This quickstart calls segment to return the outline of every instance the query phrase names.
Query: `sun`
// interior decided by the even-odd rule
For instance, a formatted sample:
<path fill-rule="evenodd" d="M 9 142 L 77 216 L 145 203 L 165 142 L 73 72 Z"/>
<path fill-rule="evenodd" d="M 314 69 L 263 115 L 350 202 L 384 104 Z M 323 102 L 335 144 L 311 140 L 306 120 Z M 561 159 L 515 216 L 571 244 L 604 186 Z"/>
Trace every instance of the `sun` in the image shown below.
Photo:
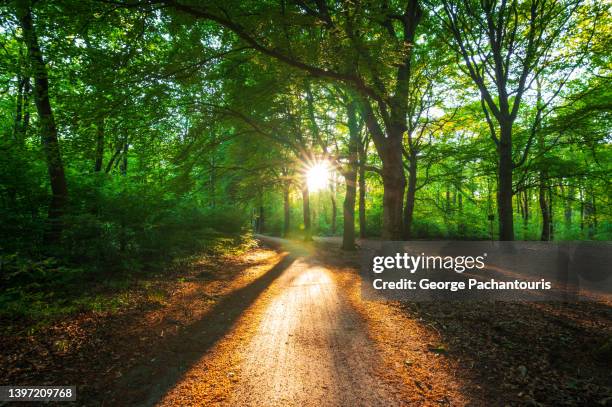
<path fill-rule="evenodd" d="M 306 178 L 308 187 L 310 191 L 318 191 L 323 189 L 327 187 L 329 183 L 330 175 L 330 167 L 328 161 L 319 161 L 314 164 L 307 169 L 306 174 Z"/>

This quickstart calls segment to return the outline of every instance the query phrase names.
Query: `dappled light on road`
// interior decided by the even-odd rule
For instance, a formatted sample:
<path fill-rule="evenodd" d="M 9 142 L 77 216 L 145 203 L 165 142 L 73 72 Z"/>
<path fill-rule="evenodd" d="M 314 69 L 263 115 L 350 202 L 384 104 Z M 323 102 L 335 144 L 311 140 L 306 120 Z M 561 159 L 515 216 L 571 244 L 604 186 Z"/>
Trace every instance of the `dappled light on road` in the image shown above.
<path fill-rule="evenodd" d="M 237 329 L 227 335 L 222 346 L 214 349 L 190 370 L 183 379 L 164 399 L 163 404 L 170 405 L 209 399 L 206 395 L 196 393 L 203 383 L 212 379 L 210 367 L 223 371 L 222 376 L 228 378 L 224 394 L 217 394 L 216 401 L 236 405 L 398 405 L 397 391 L 377 379 L 376 369 L 384 365 L 366 335 L 362 320 L 346 301 L 332 277 L 332 270 L 299 258 L 276 280 L 268 290 L 239 321 Z"/>

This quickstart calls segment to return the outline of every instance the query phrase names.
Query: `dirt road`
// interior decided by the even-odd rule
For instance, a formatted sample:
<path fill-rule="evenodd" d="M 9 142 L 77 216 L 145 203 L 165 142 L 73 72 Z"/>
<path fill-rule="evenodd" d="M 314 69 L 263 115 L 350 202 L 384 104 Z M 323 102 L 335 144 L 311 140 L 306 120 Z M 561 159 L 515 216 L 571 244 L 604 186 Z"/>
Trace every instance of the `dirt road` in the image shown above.
<path fill-rule="evenodd" d="M 300 259 L 287 269 L 278 283 L 279 294 L 269 303 L 264 311 L 262 320 L 253 338 L 244 349 L 246 355 L 242 369 L 242 379 L 230 399 L 230 404 L 237 405 L 357 405 L 391 405 L 398 404 L 393 391 L 377 379 L 374 367 L 380 365 L 380 356 L 375 353 L 365 334 L 360 318 L 343 297 L 328 269 L 315 263 L 309 263 L 307 259 Z"/>
<path fill-rule="evenodd" d="M 190 370 L 176 387 L 170 390 L 162 402 L 169 405 L 190 403 L 197 404 L 209 398 L 211 389 L 203 382 L 214 380 L 221 370 L 231 380 L 225 395 L 217 395 L 216 402 L 230 405 L 277 406 L 325 406 L 332 405 L 353 406 L 400 405 L 400 391 L 376 373 L 386 366 L 367 336 L 362 320 L 339 288 L 330 270 L 308 255 L 297 257 L 256 301 L 239 321 L 233 332 Z M 233 361 L 227 362 L 228 354 L 233 355 Z"/>
<path fill-rule="evenodd" d="M 222 257 L 194 259 L 193 263 L 151 281 L 152 288 L 133 290 L 134 305 L 114 314 L 82 313 L 77 320 L 61 321 L 35 336 L 10 337 L 5 340 L 4 373 L 7 383 L 77 384 L 79 406 L 207 406 L 211 405 L 252 406 L 359 406 L 393 405 L 424 406 L 552 405 L 608 405 L 612 397 L 609 371 L 612 305 L 590 301 L 559 303 L 488 302 L 453 302 L 435 301 L 420 303 L 365 300 L 361 294 L 361 280 L 356 265 L 361 254 L 342 252 L 334 239 L 320 239 L 315 246 L 261 237 L 272 248 L 260 247 Z"/>
<path fill-rule="evenodd" d="M 452 406 L 523 405 L 542 400 L 544 405 L 583 405 L 608 399 L 606 371 L 600 361 L 598 339 L 609 324 L 609 307 L 588 302 L 582 305 L 505 303 L 435 302 L 420 304 L 366 301 L 361 297 L 360 278 L 355 268 L 357 260 L 323 239 L 313 246 L 261 237 L 277 251 L 264 251 L 265 261 L 228 280 L 230 289 L 203 315 L 182 329 L 155 352 L 155 358 L 127 372 L 117 384 L 126 391 L 114 391 L 126 405 L 194 406 L 213 405 L 246 406 Z M 555 346 L 561 337 L 583 346 L 564 349 Z M 562 392 L 550 393 L 544 384 L 552 381 Z M 556 354 L 562 354 L 572 361 L 571 365 L 559 364 Z M 187 300 L 185 307 L 194 306 Z"/>

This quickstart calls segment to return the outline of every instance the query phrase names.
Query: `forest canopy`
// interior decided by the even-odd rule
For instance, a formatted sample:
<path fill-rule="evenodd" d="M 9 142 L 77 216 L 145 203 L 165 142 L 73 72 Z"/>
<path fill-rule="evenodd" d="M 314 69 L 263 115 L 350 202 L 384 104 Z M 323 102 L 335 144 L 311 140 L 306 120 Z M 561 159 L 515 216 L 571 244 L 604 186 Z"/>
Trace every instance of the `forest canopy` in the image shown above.
<path fill-rule="evenodd" d="M 353 250 L 357 236 L 389 239 L 610 240 L 611 137 L 610 132 L 612 23 L 609 3 L 593 1 L 561 0 L 484 0 L 480 1 L 418 0 L 361 2 L 312 1 L 60 0 L 6 1 L 0 8 L 0 111 L 0 248 L 4 256 L 59 259 L 63 262 L 101 268 L 123 267 L 138 259 L 167 258 L 205 246 L 221 236 L 238 236 L 247 231 L 309 239 L 314 235 L 342 235 L 344 249 Z"/>

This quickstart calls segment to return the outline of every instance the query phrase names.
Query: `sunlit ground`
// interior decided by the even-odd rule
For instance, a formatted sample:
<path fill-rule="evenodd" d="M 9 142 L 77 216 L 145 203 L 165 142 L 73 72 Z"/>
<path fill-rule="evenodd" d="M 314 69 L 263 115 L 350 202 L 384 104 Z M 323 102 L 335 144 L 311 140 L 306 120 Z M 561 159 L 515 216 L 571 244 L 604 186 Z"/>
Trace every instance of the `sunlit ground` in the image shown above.
<path fill-rule="evenodd" d="M 339 287 L 334 276 L 338 271 L 324 266 L 308 257 L 302 257 L 290 265 L 246 311 L 223 340 L 203 356 L 164 397 L 160 404 L 166 406 L 173 405 L 218 403 L 224 405 L 288 405 L 292 406 L 351 405 L 402 405 L 401 400 L 424 399 L 423 395 L 406 390 L 405 380 L 425 382 L 432 370 L 438 373 L 435 381 L 444 385 L 431 391 L 433 399 L 442 391 L 454 400 L 460 400 L 458 382 L 447 376 L 448 366 L 439 364 L 440 360 L 423 357 L 427 367 L 423 372 L 411 370 L 412 375 L 405 379 L 396 371 L 395 364 L 403 374 L 405 356 L 403 352 L 410 352 L 414 345 L 402 347 L 401 355 L 394 349 L 400 362 L 389 364 L 382 358 L 384 353 L 369 338 L 372 327 L 367 326 L 364 310 L 356 311 L 364 305 L 358 299 L 358 282 L 353 274 L 346 274 L 346 282 Z M 389 335 L 386 329 L 395 327 L 381 326 L 380 321 L 376 326 L 383 338 Z M 356 295 L 354 304 L 345 296 L 354 291 Z M 382 311 L 369 308 L 368 311 L 377 314 Z M 411 360 L 421 360 L 411 354 Z"/>

